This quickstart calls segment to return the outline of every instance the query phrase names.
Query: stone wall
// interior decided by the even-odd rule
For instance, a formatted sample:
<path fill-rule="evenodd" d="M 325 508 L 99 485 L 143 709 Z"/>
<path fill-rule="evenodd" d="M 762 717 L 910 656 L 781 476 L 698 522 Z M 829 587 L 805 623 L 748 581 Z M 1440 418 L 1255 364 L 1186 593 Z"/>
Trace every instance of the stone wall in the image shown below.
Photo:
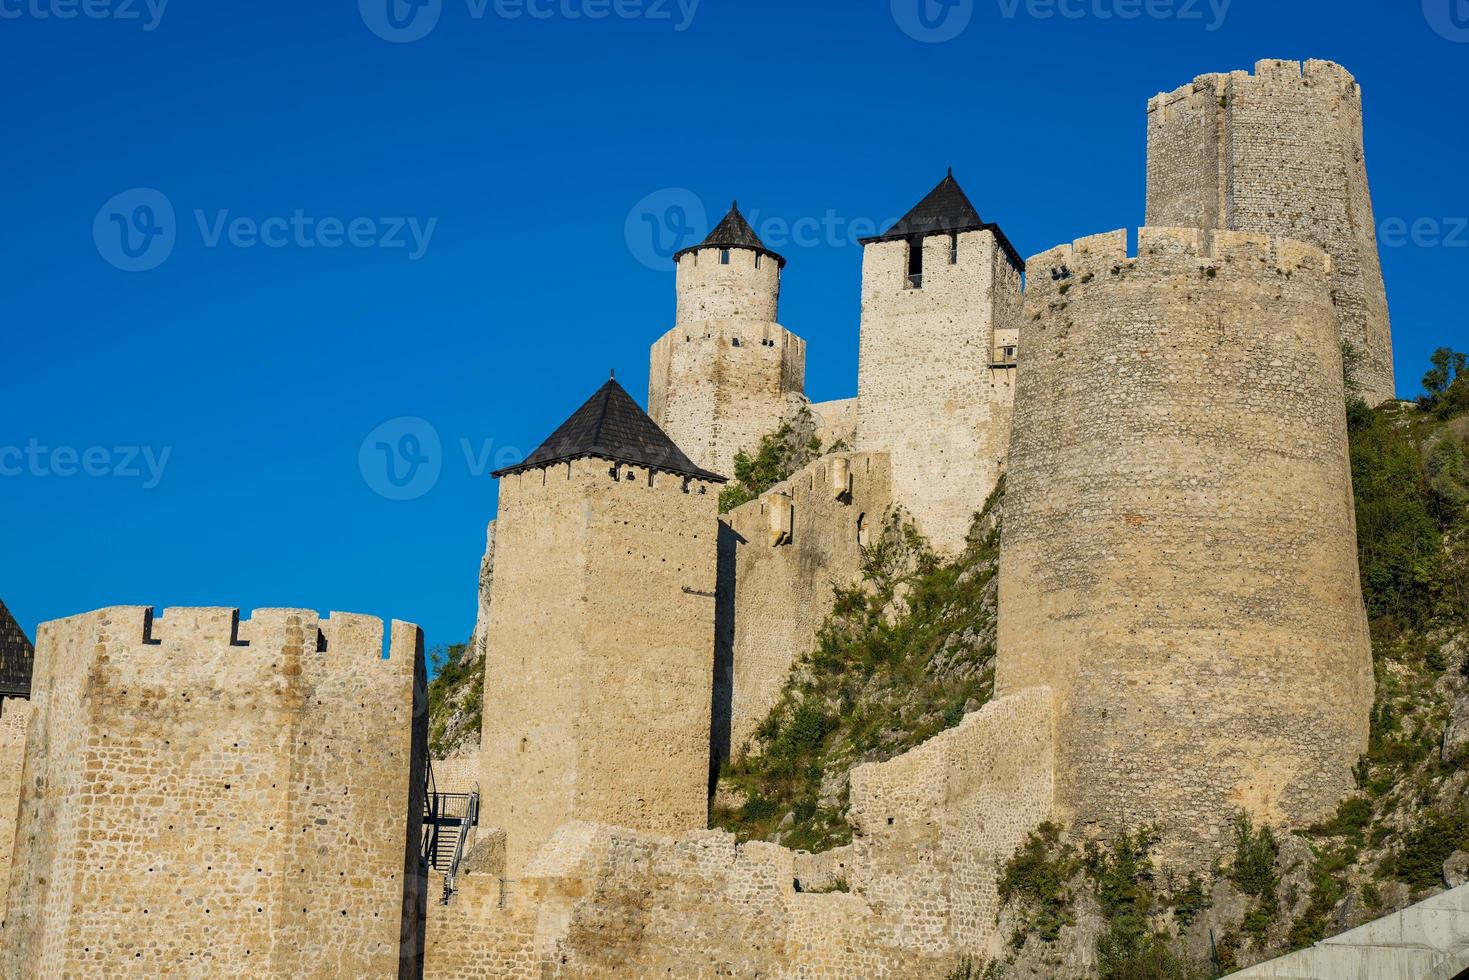
<path fill-rule="evenodd" d="M 1353 786 L 1353 767 L 1366 745 L 1374 685 L 1357 565 L 1340 350 L 1333 316 L 1330 259 L 1314 246 L 1247 233 L 1147 228 L 1140 233 L 1139 258 L 1129 259 L 1126 232 L 1097 236 L 1034 257 L 1028 270 L 1026 366 L 1020 374 L 1000 565 L 998 693 L 1050 685 L 1058 698 L 1058 808 L 1086 832 L 1104 836 L 1127 826 L 1161 824 L 1172 859 L 1203 866 L 1222 848 L 1238 810 L 1268 823 L 1301 825 L 1327 813 Z"/>
<path fill-rule="evenodd" d="M 597 819 L 641 829 L 672 833 L 707 824 L 716 575 L 717 485 L 590 458 L 507 476 L 501 480 L 493 604 L 487 644 L 482 752 L 483 825 L 507 830 L 507 862 L 513 874 L 559 824 L 575 819 Z"/>
<path fill-rule="evenodd" d="M 738 320 L 761 322 L 777 322 L 782 270 L 780 262 L 769 255 L 746 248 L 730 248 L 728 264 L 720 263 L 721 247 L 691 249 L 680 256 L 676 268 L 676 325 L 686 327 L 713 321 Z"/>
<path fill-rule="evenodd" d="M 475 751 L 453 756 L 447 759 L 433 760 L 432 764 L 436 788 L 438 793 L 464 794 L 474 791 L 479 784 L 483 772 L 482 758 L 479 752 Z"/>
<path fill-rule="evenodd" d="M 864 251 L 857 444 L 859 450 L 889 452 L 892 458 L 895 495 L 940 553 L 958 553 L 974 518 L 996 485 L 1008 450 L 1014 370 L 993 369 L 997 338 L 1017 336 L 1021 273 L 1009 261 L 991 231 L 976 231 L 958 235 L 957 261 L 951 264 L 951 237 L 942 234 L 925 238 L 923 288 L 912 288 L 907 277 L 909 244 L 903 240 L 869 244 Z"/>
<path fill-rule="evenodd" d="M 857 843 L 827 860 L 759 842 L 740 845 L 722 831 L 696 831 L 673 838 L 578 821 L 560 827 L 514 882 L 468 874 L 450 904 L 430 913 L 425 978 L 553 976 L 567 980 L 608 980 L 645 977 L 846 980 L 854 977 L 923 980 L 945 977 L 962 954 L 995 955 L 1003 946 L 996 930 L 995 871 L 1051 812 L 1051 696 L 1042 689 L 992 704 L 914 752 L 882 765 L 859 767 L 852 779 Z M 828 894 L 797 891 L 817 877 L 826 879 Z"/>
<path fill-rule="evenodd" d="M 817 421 L 817 435 L 828 450 L 839 444 L 849 449 L 855 447 L 858 418 L 858 400 L 854 397 L 849 398 L 809 404 L 809 408 Z"/>
<path fill-rule="evenodd" d="M 31 703 L 23 699 L 0 698 L 0 921 L 3 921 L 6 893 L 10 878 L 11 861 L 18 810 L 26 739 L 31 710 Z"/>
<path fill-rule="evenodd" d="M 33 717 L 25 764 L 3 946 L 4 976 L 412 976 L 421 952 L 421 884 L 418 857 L 426 735 L 421 632 L 407 623 L 393 624 L 390 656 L 385 660 L 381 620 L 294 610 L 260 610 L 246 623 L 231 609 L 171 609 L 155 621 L 147 608 L 119 607 L 45 624 L 38 638 Z"/>
<path fill-rule="evenodd" d="M 1190 84 L 1149 102 L 1147 221 L 1149 225 L 1230 229 L 1290 237 L 1321 247 L 1331 255 L 1341 337 L 1364 356 L 1355 376 L 1372 405 L 1394 397 L 1391 331 L 1364 154 L 1362 92 L 1349 72 L 1330 62 L 1261 61 L 1254 72 L 1202 75 Z"/>
<path fill-rule="evenodd" d="M 715 688 L 715 752 L 719 758 L 725 749 L 740 756 L 749 738 L 777 702 L 795 661 L 814 648 L 816 634 L 834 604 L 834 585 L 853 585 L 860 577 L 862 544 L 868 533 L 880 534 L 891 504 L 892 490 L 888 455 L 880 453 L 842 453 L 826 456 L 727 516 L 728 531 L 721 540 L 721 593 L 732 596 L 729 615 L 723 616 Z"/>

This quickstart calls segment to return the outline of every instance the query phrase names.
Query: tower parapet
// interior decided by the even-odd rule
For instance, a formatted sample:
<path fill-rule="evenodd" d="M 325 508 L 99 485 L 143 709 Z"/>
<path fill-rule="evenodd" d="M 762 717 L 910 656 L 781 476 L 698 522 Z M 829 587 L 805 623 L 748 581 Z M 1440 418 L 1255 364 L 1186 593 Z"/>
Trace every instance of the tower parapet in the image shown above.
<path fill-rule="evenodd" d="M 677 324 L 653 345 L 650 358 L 649 414 L 701 467 L 731 475 L 736 453 L 753 448 L 762 436 L 778 428 L 804 403 L 805 341 L 777 323 L 781 275 L 786 260 L 765 247 L 736 206 L 703 242 L 677 254 Z"/>
<path fill-rule="evenodd" d="M 997 694 L 1047 685 L 1058 702 L 1058 811 L 1091 833 L 1106 835 L 1143 825 L 1161 825 L 1175 860 L 1205 866 L 1227 842 L 1233 815 L 1242 809 L 1260 821 L 1304 825 L 1328 812 L 1353 788 L 1353 768 L 1366 745 L 1373 688 L 1371 657 L 1357 567 L 1340 348 L 1332 302 L 1332 260 L 1312 244 L 1247 233 L 1145 227 L 1136 258 L 1128 258 L 1125 231 L 1083 239 L 1030 260 L 1026 295 L 1027 361 L 1019 382 L 1002 543 Z"/>
<path fill-rule="evenodd" d="M 1340 340 L 1361 354 L 1354 375 L 1362 396 L 1374 405 L 1394 396 L 1391 330 L 1364 153 L 1362 90 L 1344 67 L 1327 61 L 1266 61 L 1258 62 L 1254 73 L 1202 74 L 1193 83 L 1149 100 L 1147 224 L 1247 231 L 1294 238 L 1324 249 L 1332 257 Z"/>

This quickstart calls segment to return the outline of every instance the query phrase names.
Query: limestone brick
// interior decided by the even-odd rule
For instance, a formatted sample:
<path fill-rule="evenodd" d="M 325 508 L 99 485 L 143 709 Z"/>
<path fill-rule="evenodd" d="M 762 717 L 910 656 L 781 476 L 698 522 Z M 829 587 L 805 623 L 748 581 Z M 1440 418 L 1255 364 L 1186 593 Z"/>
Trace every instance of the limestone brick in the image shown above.
<path fill-rule="evenodd" d="M 507 830 L 507 866 L 514 874 L 559 825 L 573 819 L 597 819 L 641 829 L 670 832 L 705 826 L 707 819 L 716 578 L 717 485 L 674 474 L 586 458 L 506 475 L 500 482 L 494 597 L 487 639 L 482 753 L 483 825 Z"/>
<path fill-rule="evenodd" d="M 1364 153 L 1362 90 L 1348 71 L 1328 61 L 1261 61 L 1253 72 L 1201 75 L 1190 84 L 1149 102 L 1147 220 L 1149 225 L 1239 230 L 1293 238 L 1322 248 L 1331 256 L 1340 337 L 1363 355 L 1356 376 L 1369 403 L 1376 404 L 1394 397 L 1391 330 Z"/>
<path fill-rule="evenodd" d="M 998 694 L 1048 685 L 1058 698 L 1058 812 L 1094 836 L 1148 824 L 1161 826 L 1169 861 L 1203 867 L 1221 850 L 1237 811 L 1263 822 L 1301 826 L 1328 812 L 1353 786 L 1352 769 L 1366 744 L 1374 680 L 1357 566 L 1340 351 L 1332 304 L 1332 260 L 1316 246 L 1249 233 L 1147 228 L 1139 234 L 1139 257 L 1128 258 L 1124 231 L 1085 239 L 1032 258 L 1026 280 L 1026 366 L 1020 376 L 1000 564 Z"/>
<path fill-rule="evenodd" d="M 760 497 L 730 512 L 720 544 L 720 590 L 722 597 L 715 681 L 715 755 L 742 755 L 747 742 L 777 702 L 794 663 L 813 648 L 818 631 L 834 604 L 834 585 L 850 586 L 860 578 L 863 545 L 869 533 L 880 534 L 893 500 L 889 457 L 883 453 L 836 453 L 812 463 Z M 781 533 L 772 534 L 772 510 L 780 509 Z"/>
<path fill-rule="evenodd" d="M 6 892 L 10 878 L 12 848 L 14 843 L 27 732 L 31 711 L 31 703 L 24 699 L 3 698 L 0 702 L 0 920 L 3 920 Z"/>
<path fill-rule="evenodd" d="M 858 401 L 857 449 L 891 453 L 895 496 L 940 553 L 955 554 L 961 549 L 973 519 L 997 484 L 1007 454 L 1015 369 L 994 367 L 1000 340 L 1018 343 L 1021 277 L 991 230 L 979 230 L 956 236 L 936 235 L 925 237 L 922 286 L 914 289 L 907 275 L 910 243 L 900 240 L 871 243 L 864 250 Z"/>
<path fill-rule="evenodd" d="M 233 609 L 170 609 L 156 621 L 145 608 L 117 607 L 42 625 L 38 640 L 31 721 L 3 943 L 5 977 L 111 976 L 413 976 L 420 950 L 419 824 L 426 743 L 421 632 L 410 624 L 394 623 L 389 657 L 384 658 L 382 621 L 366 617 L 264 609 L 243 623 Z"/>

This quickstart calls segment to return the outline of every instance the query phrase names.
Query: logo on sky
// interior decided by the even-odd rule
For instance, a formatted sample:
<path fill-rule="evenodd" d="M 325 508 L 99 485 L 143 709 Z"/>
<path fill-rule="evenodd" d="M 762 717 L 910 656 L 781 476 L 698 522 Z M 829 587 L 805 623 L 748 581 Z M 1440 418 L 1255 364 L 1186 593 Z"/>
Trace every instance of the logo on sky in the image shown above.
<path fill-rule="evenodd" d="M 893 18 L 905 34 L 918 41 L 928 43 L 941 43 L 958 37 L 968 26 L 974 14 L 974 0 L 890 0 Z"/>
<path fill-rule="evenodd" d="M 681 188 L 667 188 L 649 195 L 637 203 L 628 214 L 625 225 L 625 240 L 632 254 L 643 265 L 656 271 L 669 271 L 672 267 L 672 257 L 679 251 L 697 243 L 707 236 L 709 229 L 707 213 L 701 200 L 691 191 Z"/>
<path fill-rule="evenodd" d="M 157 268 L 170 256 L 176 243 L 177 225 L 174 209 L 168 198 L 159 191 L 148 188 L 136 188 L 117 195 L 103 205 L 96 215 L 93 231 L 95 245 L 100 255 L 116 268 L 130 272 L 142 272 Z"/>
<path fill-rule="evenodd" d="M 1469 43 L 1469 0 L 1423 0 L 1423 10 L 1428 23 L 1438 34 L 1448 40 L 1458 43 Z"/>
<path fill-rule="evenodd" d="M 359 0 L 359 11 L 366 26 L 375 34 L 384 40 L 394 43 L 407 43 L 417 41 L 425 37 L 436 28 L 442 13 L 442 0 Z"/>
<path fill-rule="evenodd" d="M 387 421 L 372 431 L 364 440 L 359 450 L 359 468 L 367 487 L 388 500 L 407 501 L 420 498 L 434 488 L 442 472 L 443 458 L 441 440 L 435 428 L 423 418 L 401 417 Z"/>

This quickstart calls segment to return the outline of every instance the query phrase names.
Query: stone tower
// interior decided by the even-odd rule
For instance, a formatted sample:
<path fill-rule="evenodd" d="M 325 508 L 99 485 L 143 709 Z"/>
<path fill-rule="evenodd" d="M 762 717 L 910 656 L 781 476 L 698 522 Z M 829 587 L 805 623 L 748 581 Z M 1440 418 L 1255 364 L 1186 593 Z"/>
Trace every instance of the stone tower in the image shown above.
<path fill-rule="evenodd" d="M 1253 73 L 1210 74 L 1149 102 L 1147 214 L 1148 225 L 1238 230 L 1290 237 L 1321 247 L 1333 258 L 1333 278 L 1341 340 L 1360 356 L 1353 373 L 1363 398 L 1373 405 L 1394 397 L 1390 323 L 1364 155 L 1362 93 L 1351 74 L 1331 62 L 1261 61 Z"/>
<path fill-rule="evenodd" d="M 1367 744 L 1374 678 L 1356 555 L 1342 372 L 1329 257 L 1312 245 L 1247 233 L 1144 228 L 1136 260 L 1128 258 L 1125 231 L 1086 239 L 1031 259 L 1026 289 L 1026 368 L 1019 377 L 1002 544 L 997 695 L 1050 686 L 1057 700 L 1057 810 L 1086 832 L 1105 836 L 1127 827 L 1160 825 L 1177 861 L 1203 868 L 1226 844 L 1237 811 L 1265 822 L 1301 826 L 1329 812 L 1354 787 L 1353 768 Z"/>
<path fill-rule="evenodd" d="M 859 450 L 890 452 L 895 501 L 905 507 L 939 551 L 953 553 L 961 549 L 972 520 L 996 485 L 1008 450 L 1020 313 L 1022 261 L 998 226 L 983 221 L 951 173 L 925 199 L 884 234 L 864 241 L 857 440 Z"/>
<path fill-rule="evenodd" d="M 766 248 L 740 212 L 737 203 L 704 242 L 676 254 L 677 325 L 651 347 L 649 411 L 654 421 L 702 468 L 732 476 L 734 455 L 757 444 L 762 436 L 780 427 L 804 402 L 805 342 L 777 323 L 781 275 L 786 260 Z"/>
<path fill-rule="evenodd" d="M 574 820 L 600 821 L 641 830 L 671 832 L 705 827 L 707 818 L 714 642 L 718 486 L 724 479 L 695 465 L 678 449 L 615 381 L 609 381 L 521 465 L 494 474 L 500 481 L 493 600 L 487 634 L 482 755 L 483 825 L 507 831 L 506 870 L 512 877 L 561 824 Z"/>

